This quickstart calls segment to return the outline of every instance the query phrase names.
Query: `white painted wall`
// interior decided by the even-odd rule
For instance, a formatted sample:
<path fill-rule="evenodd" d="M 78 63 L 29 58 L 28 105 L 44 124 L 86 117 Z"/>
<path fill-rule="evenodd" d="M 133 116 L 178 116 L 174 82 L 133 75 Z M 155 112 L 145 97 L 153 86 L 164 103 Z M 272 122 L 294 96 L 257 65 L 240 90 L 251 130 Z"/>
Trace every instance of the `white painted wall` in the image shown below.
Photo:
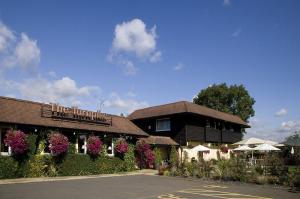
<path fill-rule="evenodd" d="M 219 150 L 221 149 L 212 149 L 211 148 L 210 153 L 203 153 L 203 158 L 206 162 L 207 161 L 214 159 L 217 160 L 217 151 L 221 152 L 220 153 L 220 158 L 227 159 L 231 158 L 230 157 L 230 153 L 233 151 L 229 149 L 228 152 L 229 153 L 223 153 Z M 188 148 L 184 148 L 183 151 L 187 152 L 188 156 L 189 163 L 194 156 L 195 160 L 199 161 L 198 154 L 198 152 L 190 149 Z M 179 151 L 179 156 L 181 155 L 181 152 L 179 148 L 178 153 Z M 184 153 L 182 153 L 183 157 L 184 155 Z"/>

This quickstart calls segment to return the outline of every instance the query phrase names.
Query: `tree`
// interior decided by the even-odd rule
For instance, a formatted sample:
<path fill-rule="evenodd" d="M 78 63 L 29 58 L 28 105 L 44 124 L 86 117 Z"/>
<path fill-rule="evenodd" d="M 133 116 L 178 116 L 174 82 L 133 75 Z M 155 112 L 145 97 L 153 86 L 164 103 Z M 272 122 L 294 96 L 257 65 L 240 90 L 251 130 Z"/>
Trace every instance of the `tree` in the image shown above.
<path fill-rule="evenodd" d="M 194 96 L 193 102 L 197 104 L 202 105 L 220 111 L 232 114 L 238 116 L 245 121 L 248 122 L 249 118 L 254 116 L 255 112 L 253 106 L 255 102 L 254 98 L 251 97 L 246 89 L 243 85 L 235 85 L 227 86 L 225 82 L 221 84 L 214 84 L 205 89 L 201 90 L 195 98 Z"/>
<path fill-rule="evenodd" d="M 294 146 L 300 146 L 300 131 L 297 132 L 297 130 L 294 134 L 289 136 L 285 138 L 284 144 Z"/>

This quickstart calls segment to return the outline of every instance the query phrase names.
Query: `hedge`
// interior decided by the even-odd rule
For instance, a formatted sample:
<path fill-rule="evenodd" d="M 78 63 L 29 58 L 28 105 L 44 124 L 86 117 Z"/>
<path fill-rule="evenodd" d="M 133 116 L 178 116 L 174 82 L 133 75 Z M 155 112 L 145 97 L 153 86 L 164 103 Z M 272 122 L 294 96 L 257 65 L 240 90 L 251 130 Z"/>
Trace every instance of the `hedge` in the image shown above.
<path fill-rule="evenodd" d="M 105 157 L 101 156 L 95 159 L 91 159 L 89 155 L 77 154 L 68 154 L 61 162 L 57 163 L 51 155 L 39 155 L 31 156 L 27 161 L 17 162 L 13 157 L 7 156 L 0 156 L 0 179 L 12 178 L 27 177 L 57 176 L 71 176 L 86 175 L 107 174 L 119 172 L 133 171 L 132 165 L 128 164 L 124 161 L 116 157 Z"/>

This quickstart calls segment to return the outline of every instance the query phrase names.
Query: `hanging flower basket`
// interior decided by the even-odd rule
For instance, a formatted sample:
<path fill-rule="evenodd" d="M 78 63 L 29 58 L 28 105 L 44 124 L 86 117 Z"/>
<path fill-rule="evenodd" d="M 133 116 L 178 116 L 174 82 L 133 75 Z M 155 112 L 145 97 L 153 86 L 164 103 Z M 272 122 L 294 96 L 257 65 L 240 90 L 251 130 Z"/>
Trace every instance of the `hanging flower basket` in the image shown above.
<path fill-rule="evenodd" d="M 226 153 L 227 154 L 229 150 L 229 148 L 225 146 L 221 146 L 221 148 L 220 149 L 222 153 Z"/>
<path fill-rule="evenodd" d="M 116 152 L 120 154 L 124 154 L 127 153 L 128 149 L 128 144 L 124 138 L 120 138 L 116 141 L 115 150 Z"/>
<path fill-rule="evenodd" d="M 49 139 L 49 148 L 53 156 L 58 156 L 64 154 L 68 151 L 69 144 L 68 139 L 67 137 L 59 133 L 53 133 L 49 136 L 48 141 Z"/>
<path fill-rule="evenodd" d="M 5 136 L 5 138 L 4 143 L 11 148 L 12 154 L 15 155 L 23 155 L 27 153 L 29 148 L 27 139 L 27 135 L 23 132 L 19 130 L 18 131 L 14 131 L 11 129 L 9 130 L 8 130 Z"/>
<path fill-rule="evenodd" d="M 100 138 L 99 138 L 95 136 L 92 136 L 88 138 L 87 143 L 87 151 L 90 155 L 94 156 L 98 156 L 101 151 L 103 143 Z"/>

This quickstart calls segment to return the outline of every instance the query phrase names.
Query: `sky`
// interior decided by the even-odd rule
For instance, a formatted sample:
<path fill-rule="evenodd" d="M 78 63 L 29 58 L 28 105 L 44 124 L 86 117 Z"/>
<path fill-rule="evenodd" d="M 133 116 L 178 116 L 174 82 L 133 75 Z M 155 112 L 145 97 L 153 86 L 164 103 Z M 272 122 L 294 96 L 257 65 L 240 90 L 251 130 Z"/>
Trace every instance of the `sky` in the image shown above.
<path fill-rule="evenodd" d="M 184 100 L 190 101 L 201 90 L 215 83 L 243 84 L 255 100 L 255 116 L 249 120 L 252 128 L 247 129 L 246 138 L 252 136 L 280 141 L 300 128 L 300 36 L 300 0 L 262 0 L 240 1 L 234 0 L 176 1 L 33 1 L 1 0 L 0 5 L 0 95 L 43 102 L 56 102 L 68 106 L 77 106 L 83 109 L 95 110 L 115 114 L 127 114 L 138 108 Z"/>

